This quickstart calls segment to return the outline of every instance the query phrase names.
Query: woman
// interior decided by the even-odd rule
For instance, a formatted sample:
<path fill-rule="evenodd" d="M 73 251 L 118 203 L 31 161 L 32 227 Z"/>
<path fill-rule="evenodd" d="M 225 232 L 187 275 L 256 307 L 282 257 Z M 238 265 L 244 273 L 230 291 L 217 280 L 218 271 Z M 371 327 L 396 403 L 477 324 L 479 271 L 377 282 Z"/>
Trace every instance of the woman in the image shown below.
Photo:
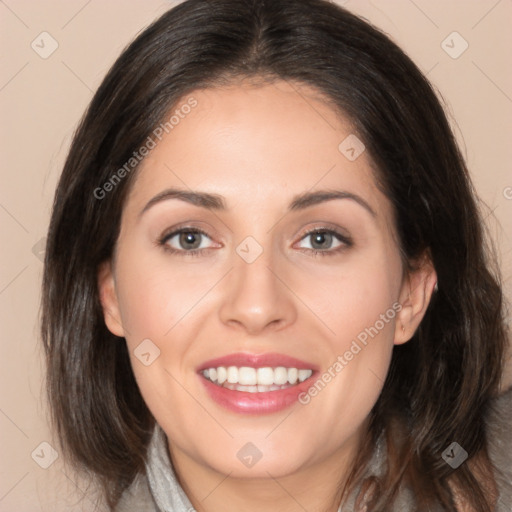
<path fill-rule="evenodd" d="M 490 260 L 468 173 L 442 109 L 428 82 L 404 53 L 378 30 L 336 5 L 321 0 L 223 1 L 187 0 L 163 15 L 124 51 L 99 88 L 75 136 L 56 194 L 48 241 L 43 290 L 43 336 L 48 358 L 48 388 L 54 421 L 68 459 L 97 478 L 111 510 L 231 511 L 291 510 L 441 510 L 476 511 L 509 510 L 510 500 L 510 393 L 499 395 L 506 342 L 501 289 Z"/>

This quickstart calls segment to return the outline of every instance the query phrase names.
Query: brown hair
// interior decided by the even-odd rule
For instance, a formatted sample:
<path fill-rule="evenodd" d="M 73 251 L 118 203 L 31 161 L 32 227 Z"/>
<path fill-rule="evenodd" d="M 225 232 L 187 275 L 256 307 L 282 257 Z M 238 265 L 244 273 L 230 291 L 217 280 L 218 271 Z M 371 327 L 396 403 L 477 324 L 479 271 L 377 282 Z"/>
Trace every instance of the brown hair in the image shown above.
<path fill-rule="evenodd" d="M 469 175 L 442 108 L 429 82 L 402 50 L 376 28 L 342 8 L 323 0 L 187 0 L 165 13 L 124 50 L 97 91 L 75 135 L 55 196 L 48 239 L 43 282 L 42 333 L 47 356 L 47 386 L 53 421 L 69 460 L 97 477 L 112 508 L 137 474 L 144 471 L 147 447 L 155 421 L 139 393 L 131 368 L 126 346 L 106 329 L 98 296 L 97 273 L 99 265 L 111 257 L 118 235 L 123 204 L 136 171 L 126 176 L 101 200 L 96 192 L 137 150 L 178 100 L 197 88 L 212 87 L 243 77 L 282 79 L 315 87 L 349 118 L 376 165 L 378 182 L 394 206 L 401 250 L 406 263 L 428 251 L 436 270 L 439 289 L 412 341 L 395 347 L 390 368 L 381 396 L 372 411 L 367 447 L 362 451 L 349 481 L 351 486 L 364 480 L 369 458 L 380 433 L 386 433 L 389 469 L 376 483 L 378 490 L 369 510 L 389 511 L 401 484 L 411 486 L 420 511 L 439 503 L 445 511 L 455 509 L 450 482 L 454 482 L 480 512 L 491 511 L 490 501 L 468 463 L 454 470 L 441 459 L 442 451 L 455 439 L 471 456 L 481 458 L 484 472 L 492 470 L 486 455 L 485 419 L 491 398 L 498 392 L 506 340 L 503 317 L 501 288 L 487 256 L 483 229 Z"/>

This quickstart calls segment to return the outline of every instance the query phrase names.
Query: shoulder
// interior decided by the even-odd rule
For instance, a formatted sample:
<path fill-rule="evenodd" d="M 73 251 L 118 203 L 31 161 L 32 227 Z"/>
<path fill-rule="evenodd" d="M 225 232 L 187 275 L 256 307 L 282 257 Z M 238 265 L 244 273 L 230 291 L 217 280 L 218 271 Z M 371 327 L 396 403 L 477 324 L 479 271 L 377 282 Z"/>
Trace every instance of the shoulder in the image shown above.
<path fill-rule="evenodd" d="M 146 475 L 139 473 L 130 486 L 130 487 L 125 490 L 119 502 L 113 512 L 131 512 L 135 511 L 140 512 L 160 512 L 154 501 L 151 493 Z"/>
<path fill-rule="evenodd" d="M 512 441 L 512 387 L 506 391 L 497 396 L 491 403 L 487 418 L 487 427 L 489 448 L 497 448 L 501 446 L 509 446 Z"/>
<path fill-rule="evenodd" d="M 486 421 L 487 431 L 487 445 L 489 457 L 493 465 L 495 480 L 498 492 L 498 501 L 496 511 L 498 512 L 511 510 L 512 498 L 512 387 L 498 396 L 492 401 Z"/>
<path fill-rule="evenodd" d="M 485 419 L 486 427 L 486 438 L 487 456 L 478 455 L 467 461 L 473 474 L 478 480 L 494 504 L 494 512 L 510 512 L 512 501 L 512 388 L 491 400 Z M 477 512 L 475 508 L 453 482 L 448 482 L 453 492 L 457 512 Z M 489 460 L 492 467 L 488 467 Z"/>

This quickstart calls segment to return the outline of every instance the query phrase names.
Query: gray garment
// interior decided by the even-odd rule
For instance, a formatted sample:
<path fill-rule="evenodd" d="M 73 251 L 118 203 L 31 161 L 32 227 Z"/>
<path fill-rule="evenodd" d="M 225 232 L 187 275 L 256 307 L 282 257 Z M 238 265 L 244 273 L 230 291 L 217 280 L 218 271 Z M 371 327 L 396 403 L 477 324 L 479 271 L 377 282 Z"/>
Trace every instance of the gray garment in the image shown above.
<path fill-rule="evenodd" d="M 139 475 L 124 494 L 114 512 L 191 512 L 195 511 L 177 479 L 168 454 L 165 434 L 161 428 L 156 426 L 148 451 L 147 476 Z M 495 512 L 512 512 L 512 388 L 494 400 L 487 422 L 488 451 L 493 464 L 502 472 L 496 478 L 499 496 Z M 411 491 L 403 488 L 391 512 L 414 512 L 414 501 Z M 385 466 L 383 440 L 377 446 L 370 463 L 370 474 L 379 475 Z M 338 512 L 359 512 L 353 507 L 360 489 L 356 489 Z"/>

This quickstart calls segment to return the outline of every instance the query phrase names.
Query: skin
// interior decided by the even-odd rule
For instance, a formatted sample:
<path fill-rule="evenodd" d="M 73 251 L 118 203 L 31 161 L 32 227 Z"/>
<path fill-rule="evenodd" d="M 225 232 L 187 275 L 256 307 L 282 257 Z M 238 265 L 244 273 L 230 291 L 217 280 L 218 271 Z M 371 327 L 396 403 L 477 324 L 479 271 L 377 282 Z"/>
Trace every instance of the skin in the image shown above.
<path fill-rule="evenodd" d="M 340 501 L 337 490 L 349 471 L 370 412 L 381 391 L 394 345 L 409 341 L 424 316 L 437 277 L 428 259 L 413 273 L 405 273 L 400 256 L 391 205 L 375 184 L 370 157 L 365 150 L 355 161 L 349 161 L 337 147 L 353 131 L 348 121 L 335 113 L 314 89 L 280 81 L 260 86 L 242 82 L 223 88 L 192 92 L 199 104 L 146 157 L 124 207 L 115 257 L 99 269 L 99 288 L 107 326 L 114 334 L 126 338 L 136 379 L 147 405 L 168 437 L 170 454 L 181 483 L 195 508 L 200 511 L 336 511 Z M 394 303 L 401 303 L 401 311 L 306 405 L 297 404 L 273 414 L 245 415 L 230 411 L 211 401 L 196 372 L 198 366 L 209 359 L 237 352 L 276 352 L 296 357 L 327 371 L 362 331 L 376 322 Z M 162 200 L 140 213 L 151 199 L 170 187 L 222 195 L 228 209 L 218 212 L 176 199 Z M 375 215 L 352 199 L 333 199 L 299 211 L 286 211 L 295 195 L 322 189 L 337 189 L 356 194 L 370 206 Z M 209 237 L 199 237 L 204 253 L 196 257 L 183 255 L 189 246 L 179 244 L 179 234 L 166 243 L 182 253 L 169 253 L 157 240 L 172 227 L 200 227 Z M 319 248 L 330 255 L 312 255 L 314 237 L 305 234 L 310 228 L 335 228 L 352 239 L 351 247 L 329 238 Z M 253 263 L 246 263 L 235 250 L 248 235 L 254 238 L 264 251 Z M 133 352 L 148 337 L 160 349 L 160 356 L 149 366 L 142 365 Z M 262 453 L 262 458 L 249 469 L 237 457 L 237 451 L 249 441 Z"/>

